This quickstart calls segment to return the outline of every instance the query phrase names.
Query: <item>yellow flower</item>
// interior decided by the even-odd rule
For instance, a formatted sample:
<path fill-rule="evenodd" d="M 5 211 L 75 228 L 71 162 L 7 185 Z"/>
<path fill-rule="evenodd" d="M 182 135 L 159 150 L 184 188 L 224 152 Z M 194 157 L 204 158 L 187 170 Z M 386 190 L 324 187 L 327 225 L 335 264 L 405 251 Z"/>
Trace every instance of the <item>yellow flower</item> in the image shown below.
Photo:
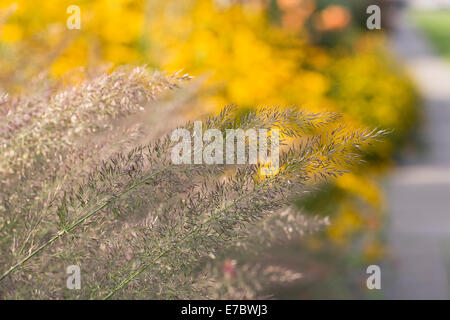
<path fill-rule="evenodd" d="M 340 212 L 335 217 L 331 219 L 331 223 L 328 228 L 327 232 L 330 237 L 336 244 L 341 245 L 345 245 L 350 237 L 356 232 L 360 230 L 364 226 L 363 221 L 358 212 L 354 210 L 351 206 L 347 204 L 342 206 Z"/>
<path fill-rule="evenodd" d="M 274 176 L 278 174 L 280 170 L 280 167 L 278 166 L 272 166 L 270 162 L 268 162 L 264 164 L 259 166 L 259 177 L 263 179 L 266 177 L 269 177 Z"/>
<path fill-rule="evenodd" d="M 368 262 L 376 261 L 379 260 L 385 256 L 386 252 L 385 253 L 386 250 L 383 244 L 378 240 L 374 240 L 365 246 L 364 251 L 364 259 Z"/>
<path fill-rule="evenodd" d="M 380 193 L 377 187 L 372 180 L 365 176 L 353 173 L 349 173 L 340 177 L 336 180 L 336 184 L 341 188 L 359 196 L 372 206 L 375 208 L 380 208 L 382 201 Z"/>
<path fill-rule="evenodd" d="M 18 25 L 14 24 L 5 24 L 7 25 L 0 26 L 0 41 L 11 42 L 16 42 L 22 40 L 23 36 L 23 33 L 21 29 Z"/>

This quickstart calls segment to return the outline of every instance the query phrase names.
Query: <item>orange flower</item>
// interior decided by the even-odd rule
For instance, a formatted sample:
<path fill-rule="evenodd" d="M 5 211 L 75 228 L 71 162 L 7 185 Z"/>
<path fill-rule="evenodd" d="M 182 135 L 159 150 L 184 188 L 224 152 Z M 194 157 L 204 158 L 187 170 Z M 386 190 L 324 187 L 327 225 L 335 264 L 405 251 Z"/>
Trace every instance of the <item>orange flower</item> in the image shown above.
<path fill-rule="evenodd" d="M 312 0 L 278 0 L 278 5 L 284 12 L 282 19 L 282 23 L 284 28 L 290 30 L 297 31 L 303 26 L 305 22 L 314 11 L 315 9 L 315 2 Z"/>
<path fill-rule="evenodd" d="M 334 5 L 330 5 L 321 12 L 318 16 L 316 20 L 316 26 L 318 30 L 324 31 L 339 30 L 344 28 L 348 26 L 351 20 L 351 16 L 348 10 L 342 6 Z"/>
<path fill-rule="evenodd" d="M 298 7 L 303 1 L 301 0 L 277 0 L 278 5 L 283 11 L 287 11 L 294 8 Z"/>

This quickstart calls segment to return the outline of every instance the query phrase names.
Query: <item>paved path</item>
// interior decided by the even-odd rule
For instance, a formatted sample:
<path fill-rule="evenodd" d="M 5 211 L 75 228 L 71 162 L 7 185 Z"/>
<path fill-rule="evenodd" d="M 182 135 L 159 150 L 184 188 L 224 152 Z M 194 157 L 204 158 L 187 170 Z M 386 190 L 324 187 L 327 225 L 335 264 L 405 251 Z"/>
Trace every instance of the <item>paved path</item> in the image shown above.
<path fill-rule="evenodd" d="M 388 236 L 389 246 L 394 260 L 392 266 L 386 269 L 385 294 L 387 298 L 402 299 L 449 299 L 450 225 L 450 64 L 435 55 L 421 33 L 413 28 L 406 15 L 400 14 L 397 20 L 397 27 L 391 39 L 392 48 L 404 63 L 414 79 L 423 97 L 426 123 L 423 133 L 428 149 L 422 157 L 408 157 L 406 163 L 397 168 L 387 184 L 387 194 L 389 206 L 389 227 Z"/>
<path fill-rule="evenodd" d="M 435 9 L 450 8 L 450 0 L 406 0 L 411 6 L 420 9 L 428 10 L 429 9 Z"/>

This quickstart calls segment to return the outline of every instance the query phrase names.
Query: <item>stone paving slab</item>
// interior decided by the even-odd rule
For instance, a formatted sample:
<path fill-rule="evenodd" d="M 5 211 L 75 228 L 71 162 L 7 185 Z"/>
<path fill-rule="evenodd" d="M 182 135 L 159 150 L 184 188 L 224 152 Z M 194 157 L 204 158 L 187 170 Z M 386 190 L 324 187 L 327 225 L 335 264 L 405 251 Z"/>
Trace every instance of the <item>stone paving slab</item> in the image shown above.
<path fill-rule="evenodd" d="M 385 271 L 388 276 L 385 296 L 394 299 L 449 299 L 449 278 L 447 261 L 450 250 L 444 248 L 450 244 L 450 65 L 435 54 L 421 32 L 415 29 L 405 14 L 398 15 L 396 30 L 391 39 L 392 48 L 406 67 L 415 81 L 423 97 L 425 118 L 424 137 L 427 147 L 427 154 L 423 157 L 404 162 L 409 164 L 401 166 L 394 171 L 386 186 L 389 219 L 388 242 L 394 263 Z"/>
<path fill-rule="evenodd" d="M 408 4 L 414 8 L 419 9 L 425 10 L 430 9 L 430 10 L 439 9 L 450 9 L 450 0 L 405 0 Z"/>

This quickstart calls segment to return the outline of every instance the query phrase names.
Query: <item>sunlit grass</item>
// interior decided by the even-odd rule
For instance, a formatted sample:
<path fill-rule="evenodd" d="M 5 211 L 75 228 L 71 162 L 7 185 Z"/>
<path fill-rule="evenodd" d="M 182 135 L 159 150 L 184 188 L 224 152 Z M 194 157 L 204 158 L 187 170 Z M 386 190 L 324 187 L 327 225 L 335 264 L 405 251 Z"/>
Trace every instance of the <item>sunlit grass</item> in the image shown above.
<path fill-rule="evenodd" d="M 438 51 L 441 54 L 450 60 L 450 10 L 441 10 L 437 11 L 432 11 L 416 11 L 412 13 L 412 16 L 417 25 L 422 28 L 431 41 L 434 46 Z"/>

